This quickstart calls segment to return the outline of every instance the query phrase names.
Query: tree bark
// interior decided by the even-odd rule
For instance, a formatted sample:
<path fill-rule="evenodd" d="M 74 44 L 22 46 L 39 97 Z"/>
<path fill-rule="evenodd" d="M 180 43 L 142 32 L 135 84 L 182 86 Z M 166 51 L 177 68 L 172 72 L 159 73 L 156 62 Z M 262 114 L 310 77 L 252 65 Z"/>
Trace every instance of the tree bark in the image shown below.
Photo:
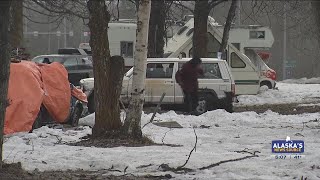
<path fill-rule="evenodd" d="M 208 16 L 211 9 L 209 7 L 208 0 L 198 0 L 195 2 L 194 15 L 194 25 L 193 44 L 193 57 L 207 57 L 207 44 L 208 40 L 207 35 L 207 26 Z"/>
<path fill-rule="evenodd" d="M 235 12 L 237 7 L 237 1 L 239 0 L 232 0 L 232 2 L 230 6 L 228 14 L 224 28 L 223 34 L 222 41 L 219 51 L 220 52 L 225 52 L 225 48 L 226 49 L 229 37 L 229 32 L 231 28 L 232 23 L 235 16 Z"/>
<path fill-rule="evenodd" d="M 316 37 L 318 44 L 318 48 L 320 48 L 320 10 L 319 12 L 320 5 L 320 1 L 312 1 L 312 10 L 314 15 L 316 31 L 315 32 L 317 33 L 314 33 Z M 313 60 L 312 63 L 312 71 L 314 76 L 318 76 L 320 75 L 319 70 L 320 62 L 317 60 Z"/>
<path fill-rule="evenodd" d="M 22 47 L 23 37 L 23 0 L 16 0 L 12 2 L 10 15 L 11 13 L 10 31 L 10 44 L 12 48 L 18 48 Z"/>
<path fill-rule="evenodd" d="M 119 130 L 122 125 L 120 118 L 119 101 L 119 97 L 120 95 L 122 82 L 124 63 L 123 59 L 119 57 L 110 57 L 109 43 L 108 38 L 108 24 L 110 19 L 110 15 L 108 11 L 104 0 L 89 0 L 87 5 L 89 12 L 89 26 L 91 34 L 90 41 L 90 45 L 92 49 L 94 80 L 95 78 L 94 84 L 95 114 L 95 124 L 92 131 L 93 137 L 104 135 L 106 131 Z"/>
<path fill-rule="evenodd" d="M 150 17 L 149 25 L 148 46 L 148 57 L 153 57 L 157 58 L 163 57 L 165 40 L 164 41 L 165 33 L 165 20 L 166 16 L 165 9 L 165 1 L 163 0 L 152 0 L 151 10 Z"/>
<path fill-rule="evenodd" d="M 137 33 L 135 49 L 134 66 L 133 72 L 132 91 L 132 99 L 129 106 L 129 111 L 126 118 L 125 122 L 124 127 L 128 134 L 130 136 L 135 139 L 139 139 L 142 137 L 141 124 L 141 116 L 143 107 L 145 86 L 145 80 L 146 68 L 147 56 L 148 34 L 149 22 L 151 6 L 151 0 L 140 0 L 139 5 L 137 25 Z"/>
<path fill-rule="evenodd" d="M 8 93 L 8 86 L 10 70 L 10 63 L 9 42 L 9 32 L 8 34 L 10 19 L 10 9 L 11 1 L 7 0 L 8 1 L 0 1 L 0 63 L 1 67 L 0 72 L 0 168 L 2 168 L 3 158 L 3 152 L 2 154 L 3 148 L 3 137 L 5 116 L 6 108 L 8 105 L 7 95 Z"/>

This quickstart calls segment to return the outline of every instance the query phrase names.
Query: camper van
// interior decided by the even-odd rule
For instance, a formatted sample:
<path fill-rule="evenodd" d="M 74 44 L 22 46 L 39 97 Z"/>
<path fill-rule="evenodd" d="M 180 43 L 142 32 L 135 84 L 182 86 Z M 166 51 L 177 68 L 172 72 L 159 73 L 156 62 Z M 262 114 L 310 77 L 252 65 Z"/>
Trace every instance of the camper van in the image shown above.
<path fill-rule="evenodd" d="M 270 28 L 258 25 L 244 25 L 242 26 L 238 26 L 234 27 L 234 25 L 230 30 L 229 35 L 229 39 L 228 41 L 244 54 L 249 57 L 249 58 L 254 64 L 257 68 L 260 73 L 260 86 L 266 86 L 270 89 L 275 88 L 276 82 L 276 72 L 267 65 L 265 61 L 267 61 L 270 56 L 270 53 L 266 52 L 273 46 L 274 38 L 272 32 Z M 222 33 L 224 27 L 218 24 L 217 29 Z"/>
<path fill-rule="evenodd" d="M 125 58 L 125 66 L 128 71 L 132 66 L 133 66 L 134 62 L 133 60 L 135 51 L 134 51 L 136 39 L 136 20 L 128 19 L 121 19 L 118 21 L 110 22 L 108 26 L 109 26 L 108 32 L 109 46 L 111 55 L 119 55 Z M 167 37 L 172 37 L 180 26 L 173 24 L 167 30 Z M 91 48 L 89 44 L 90 43 L 80 43 L 79 45 L 79 49 L 83 49 L 87 54 L 91 54 Z"/>
<path fill-rule="evenodd" d="M 267 79 L 272 81 L 270 88 L 274 87 L 275 83 L 275 74 L 272 74 L 274 71 L 269 68 L 261 59 L 254 49 L 257 48 L 266 49 L 272 46 L 274 39 L 271 31 L 269 28 L 260 26 L 246 26 L 248 27 L 238 28 L 233 27 L 230 31 L 229 43 L 228 43 L 225 54 L 226 56 L 220 58 L 227 60 L 232 72 L 236 85 L 236 95 L 247 94 L 257 94 L 259 90 L 261 83 L 264 84 Z M 164 50 L 166 57 L 192 57 L 192 43 L 194 20 L 192 17 L 168 42 Z M 223 26 L 219 25 L 212 17 L 208 17 L 208 53 L 207 57 L 218 57 L 218 53 L 222 39 Z M 261 69 L 270 71 L 268 78 L 264 77 Z"/>
<path fill-rule="evenodd" d="M 120 20 L 122 21 L 112 22 L 109 23 L 108 36 L 110 52 L 111 56 L 115 55 L 119 55 L 123 57 L 125 61 L 125 65 L 127 69 L 131 68 L 133 65 L 134 50 L 136 38 L 136 21 L 132 20 Z M 90 43 L 80 43 L 79 48 L 90 52 L 91 54 L 91 48 L 89 44 Z"/>

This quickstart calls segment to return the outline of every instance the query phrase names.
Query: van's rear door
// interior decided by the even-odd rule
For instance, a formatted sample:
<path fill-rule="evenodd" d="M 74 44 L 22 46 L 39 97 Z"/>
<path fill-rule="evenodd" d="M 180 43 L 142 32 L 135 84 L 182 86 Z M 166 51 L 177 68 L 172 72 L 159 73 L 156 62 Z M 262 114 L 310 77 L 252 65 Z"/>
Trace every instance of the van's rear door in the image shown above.
<path fill-rule="evenodd" d="M 231 68 L 232 75 L 234 79 L 236 87 L 236 95 L 247 94 L 257 94 L 260 86 L 259 83 L 260 78 L 259 77 L 259 72 L 255 67 L 253 63 L 243 54 L 230 48 L 229 51 L 228 62 Z"/>

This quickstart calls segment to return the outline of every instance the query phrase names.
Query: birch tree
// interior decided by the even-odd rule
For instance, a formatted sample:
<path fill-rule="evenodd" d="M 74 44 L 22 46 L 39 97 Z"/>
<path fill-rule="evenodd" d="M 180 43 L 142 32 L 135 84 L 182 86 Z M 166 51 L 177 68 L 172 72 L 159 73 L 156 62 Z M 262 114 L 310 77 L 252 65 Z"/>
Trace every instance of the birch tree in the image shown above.
<path fill-rule="evenodd" d="M 124 126 L 129 136 L 133 138 L 138 139 L 142 137 L 141 124 L 141 116 L 143 107 L 145 86 L 146 63 L 147 61 L 148 34 L 150 13 L 151 7 L 151 0 L 140 0 L 138 10 L 136 38 L 135 52 L 134 63 L 133 75 L 132 88 L 132 99 L 129 106 L 129 111 L 126 118 Z"/>
<path fill-rule="evenodd" d="M 3 152 L 2 154 L 3 140 L 4 125 L 6 108 L 8 104 L 7 99 L 8 86 L 10 69 L 10 64 L 9 43 L 9 35 L 8 31 L 9 31 L 10 9 L 11 1 L 9 0 L 5 0 L 7 1 L 0 1 L 0 66 L 1 64 L 0 73 L 0 168 L 2 168 Z"/>

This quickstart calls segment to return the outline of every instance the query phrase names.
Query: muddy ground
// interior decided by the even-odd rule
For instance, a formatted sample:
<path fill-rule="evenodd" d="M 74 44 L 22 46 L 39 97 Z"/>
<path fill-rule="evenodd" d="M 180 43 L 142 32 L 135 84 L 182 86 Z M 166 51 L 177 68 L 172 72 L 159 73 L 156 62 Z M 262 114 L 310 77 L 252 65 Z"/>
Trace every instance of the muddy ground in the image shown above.
<path fill-rule="evenodd" d="M 318 105 L 313 105 L 318 103 L 320 102 L 313 102 L 312 104 L 310 103 L 302 103 L 305 104 L 310 104 L 307 106 L 301 106 L 301 103 L 297 103 L 279 104 L 269 104 L 259 105 L 239 106 L 235 105 L 233 109 L 235 111 L 233 112 L 238 112 L 253 111 L 257 113 L 263 113 L 269 110 L 276 112 L 283 115 L 290 115 L 308 113 L 313 113 L 320 112 L 320 104 Z M 173 110 L 178 114 L 183 114 L 185 113 L 181 110 L 184 108 L 178 107 L 178 108 L 167 106 L 162 106 L 158 112 L 160 113 L 164 113 Z M 156 107 L 145 107 L 144 110 L 145 113 L 153 113 L 155 108 Z"/>
<path fill-rule="evenodd" d="M 267 111 L 270 110 L 274 112 L 276 112 L 283 115 L 290 115 L 308 113 L 313 113 L 320 112 L 320 106 L 311 104 L 308 106 L 298 106 L 301 104 L 297 103 L 292 103 L 288 104 L 267 104 L 263 105 L 243 106 L 239 107 L 235 106 L 233 111 L 238 112 L 253 111 L 258 113 L 262 113 Z"/>
<path fill-rule="evenodd" d="M 12 164 L 4 164 L 2 169 L 0 169 L 0 179 L 3 180 L 121 180 L 125 179 L 130 180 L 151 180 L 170 179 L 173 177 L 169 174 L 161 176 L 155 176 L 149 175 L 141 176 L 137 176 L 130 174 L 123 173 L 123 175 L 115 176 L 110 174 L 110 172 L 115 171 L 121 171 L 114 169 L 108 169 L 96 171 L 85 171 L 81 170 L 71 171 L 70 170 L 66 171 L 50 171 L 40 172 L 36 170 L 32 172 L 28 172 L 22 169 L 20 163 L 16 163 Z"/>

